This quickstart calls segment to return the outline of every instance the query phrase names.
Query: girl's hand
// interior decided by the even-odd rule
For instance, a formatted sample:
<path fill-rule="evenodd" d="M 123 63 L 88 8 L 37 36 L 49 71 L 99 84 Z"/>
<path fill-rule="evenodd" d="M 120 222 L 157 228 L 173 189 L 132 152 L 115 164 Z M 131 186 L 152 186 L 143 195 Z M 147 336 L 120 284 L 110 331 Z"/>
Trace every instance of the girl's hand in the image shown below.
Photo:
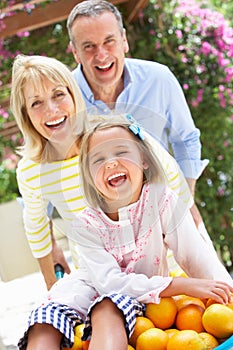
<path fill-rule="evenodd" d="M 224 282 L 204 279 L 195 278 L 175 277 L 170 284 L 164 291 L 160 293 L 160 297 L 172 296 L 176 295 L 183 294 L 193 297 L 200 298 L 210 298 L 221 304 L 229 304 L 232 300 L 233 287 Z"/>

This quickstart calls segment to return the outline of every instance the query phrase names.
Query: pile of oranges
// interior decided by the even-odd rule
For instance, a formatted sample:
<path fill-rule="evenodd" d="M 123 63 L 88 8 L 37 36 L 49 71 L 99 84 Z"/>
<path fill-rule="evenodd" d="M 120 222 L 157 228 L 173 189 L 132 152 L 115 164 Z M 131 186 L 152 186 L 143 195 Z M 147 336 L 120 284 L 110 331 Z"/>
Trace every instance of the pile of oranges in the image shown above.
<path fill-rule="evenodd" d="M 215 348 L 233 334 L 233 303 L 226 305 L 215 303 L 212 299 L 205 300 L 181 295 L 176 297 L 162 298 L 159 304 L 147 304 L 146 308 L 145 317 L 138 317 L 136 321 L 134 332 L 129 340 L 129 344 L 136 350 L 150 350 L 154 349 L 159 350 L 211 350 Z"/>
<path fill-rule="evenodd" d="M 159 350 L 211 350 L 215 348 L 233 334 L 233 302 L 227 305 L 219 304 L 210 299 L 206 300 L 181 295 L 176 297 L 162 298 L 159 304 L 147 304 L 146 309 L 145 316 L 137 317 L 134 331 L 129 341 L 128 350 L 150 350 L 154 349 Z M 82 342 L 81 337 L 84 325 L 80 325 L 75 328 L 75 341 L 72 350 L 87 350 L 89 345 L 89 341 Z"/>

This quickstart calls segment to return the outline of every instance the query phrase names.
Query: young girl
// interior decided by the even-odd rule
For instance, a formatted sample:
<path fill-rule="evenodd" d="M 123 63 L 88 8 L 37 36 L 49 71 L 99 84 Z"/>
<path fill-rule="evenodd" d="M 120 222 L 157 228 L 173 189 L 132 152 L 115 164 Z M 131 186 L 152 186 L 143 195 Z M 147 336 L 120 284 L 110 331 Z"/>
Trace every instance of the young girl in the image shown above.
<path fill-rule="evenodd" d="M 67 320 L 63 316 L 63 329 L 58 323 L 57 318 L 62 319 L 64 305 L 74 308 L 80 321 L 86 321 L 83 339 L 91 338 L 90 350 L 115 349 L 117 344 L 105 345 L 114 333 L 122 342 L 119 349 L 127 349 L 127 339 L 132 333 L 136 316 L 143 314 L 144 303 L 159 303 L 161 297 L 166 297 L 182 294 L 200 298 L 211 298 L 220 303 L 229 303 L 233 289 L 232 279 L 218 259 L 216 254 L 197 232 L 196 226 L 188 209 L 175 193 L 167 187 L 163 171 L 157 158 L 152 151 L 139 126 L 124 119 L 114 117 L 114 121 L 98 124 L 84 135 L 80 152 L 81 168 L 84 190 L 89 206 L 80 213 L 74 223 L 70 237 L 79 245 L 79 269 L 56 283 L 49 292 L 45 304 L 34 310 L 30 323 L 29 338 L 35 349 L 45 335 L 57 328 L 63 334 L 66 342 L 72 338 L 64 329 L 70 329 Z M 109 322 L 109 334 L 103 325 L 108 323 L 105 316 L 101 317 L 100 301 L 109 302 L 120 310 L 119 317 L 114 325 Z M 171 249 L 177 261 L 189 277 L 169 277 L 167 258 L 167 249 Z M 50 314 L 52 308 L 56 309 L 59 317 L 53 318 Z M 96 313 L 99 317 L 92 330 L 92 324 L 96 319 Z"/>

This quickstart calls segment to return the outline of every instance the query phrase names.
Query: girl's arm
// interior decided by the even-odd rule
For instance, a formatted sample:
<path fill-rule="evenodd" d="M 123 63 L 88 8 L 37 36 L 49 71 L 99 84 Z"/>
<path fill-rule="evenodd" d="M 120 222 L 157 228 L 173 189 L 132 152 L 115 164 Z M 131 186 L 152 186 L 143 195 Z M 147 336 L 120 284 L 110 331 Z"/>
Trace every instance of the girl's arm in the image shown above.
<path fill-rule="evenodd" d="M 226 304 L 231 302 L 231 293 L 233 293 L 233 287 L 230 287 L 227 283 L 219 281 L 210 280 L 204 279 L 191 278 L 181 277 L 175 277 L 166 289 L 165 289 L 160 293 L 160 297 L 168 297 L 176 295 L 184 294 L 190 296 L 198 298 L 210 298 L 220 303 Z"/>

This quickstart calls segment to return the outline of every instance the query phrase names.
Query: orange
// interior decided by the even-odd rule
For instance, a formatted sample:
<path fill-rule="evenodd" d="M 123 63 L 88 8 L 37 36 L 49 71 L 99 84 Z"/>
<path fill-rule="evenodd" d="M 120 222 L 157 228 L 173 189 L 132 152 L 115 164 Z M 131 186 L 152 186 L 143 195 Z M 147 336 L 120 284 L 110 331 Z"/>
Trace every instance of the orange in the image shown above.
<path fill-rule="evenodd" d="M 216 303 L 209 306 L 204 312 L 202 318 L 202 322 L 204 327 L 206 331 L 207 332 L 211 334 L 217 338 L 227 338 L 233 334 L 233 310 L 229 307 L 225 305 Z"/>
<path fill-rule="evenodd" d="M 83 334 L 83 330 L 85 325 L 84 324 L 84 323 L 77 325 L 74 329 L 74 333 L 76 336 L 81 338 Z"/>
<path fill-rule="evenodd" d="M 200 299 L 204 304 L 205 306 L 208 300 L 208 298 L 200 298 Z"/>
<path fill-rule="evenodd" d="M 205 309 L 205 305 L 203 301 L 204 300 L 202 300 L 198 298 L 192 297 L 185 295 L 181 295 L 177 296 L 174 296 L 173 299 L 175 300 L 177 307 L 178 311 L 182 308 L 190 304 L 198 305 L 204 309 Z"/>
<path fill-rule="evenodd" d="M 206 303 L 206 308 L 213 304 L 219 303 L 214 300 L 210 298 L 209 298 Z"/>
<path fill-rule="evenodd" d="M 178 311 L 175 324 L 176 324 L 176 327 L 180 330 L 193 330 L 199 333 L 205 331 L 205 330 L 202 323 L 202 316 L 204 312 L 203 308 L 197 305 L 196 305 L 191 304 L 184 307 Z"/>
<path fill-rule="evenodd" d="M 227 307 L 228 307 L 233 310 L 233 301 L 229 303 L 228 302 Z"/>
<path fill-rule="evenodd" d="M 207 350 L 204 342 L 201 338 L 198 333 L 192 330 L 182 330 L 170 338 L 167 345 L 167 350 Z"/>
<path fill-rule="evenodd" d="M 90 340 L 84 340 L 86 341 L 82 341 L 82 350 L 88 350 L 90 342 Z"/>
<path fill-rule="evenodd" d="M 200 332 L 202 333 L 199 333 L 199 335 L 205 343 L 207 347 L 207 349 L 205 350 L 212 350 L 216 348 L 219 344 L 219 343 L 216 338 L 212 335 L 208 333 L 204 332 Z"/>
<path fill-rule="evenodd" d="M 72 349 L 73 350 L 83 350 L 82 343 L 81 339 L 75 335 L 74 336 L 74 343 L 72 347 L 70 348 L 63 347 L 63 350 L 68 350 Z"/>
<path fill-rule="evenodd" d="M 174 324 L 176 315 L 177 313 L 177 307 L 175 302 L 173 298 L 172 297 L 168 297 L 166 298 L 161 298 L 159 304 L 155 304 L 151 303 L 147 304 L 146 307 L 145 316 L 147 317 L 154 323 L 155 327 L 159 328 L 164 330 L 169 328 Z"/>
<path fill-rule="evenodd" d="M 179 330 L 174 328 L 170 328 L 170 329 L 165 330 L 165 332 L 169 337 L 170 338 L 175 334 L 179 332 Z"/>
<path fill-rule="evenodd" d="M 150 350 L 154 349 L 159 350 L 165 350 L 167 349 L 167 345 L 169 338 L 167 334 L 162 330 L 158 328 L 151 328 L 142 333 L 137 339 L 136 346 L 136 350 Z"/>
<path fill-rule="evenodd" d="M 226 305 L 231 308 L 233 311 L 233 293 L 231 293 L 231 298 L 232 298 L 231 302 Z"/>
<path fill-rule="evenodd" d="M 136 318 L 136 322 L 133 333 L 131 336 L 129 340 L 129 344 L 133 346 L 134 348 L 136 345 L 136 341 L 139 335 L 145 331 L 151 328 L 154 328 L 154 326 L 153 322 L 149 319 L 145 317 L 141 316 L 140 316 Z"/>
<path fill-rule="evenodd" d="M 214 304 L 220 304 L 218 302 L 212 299 L 208 299 L 207 303 L 206 304 L 206 308 L 211 305 Z M 232 301 L 226 305 L 229 307 L 233 310 L 233 298 Z"/>

